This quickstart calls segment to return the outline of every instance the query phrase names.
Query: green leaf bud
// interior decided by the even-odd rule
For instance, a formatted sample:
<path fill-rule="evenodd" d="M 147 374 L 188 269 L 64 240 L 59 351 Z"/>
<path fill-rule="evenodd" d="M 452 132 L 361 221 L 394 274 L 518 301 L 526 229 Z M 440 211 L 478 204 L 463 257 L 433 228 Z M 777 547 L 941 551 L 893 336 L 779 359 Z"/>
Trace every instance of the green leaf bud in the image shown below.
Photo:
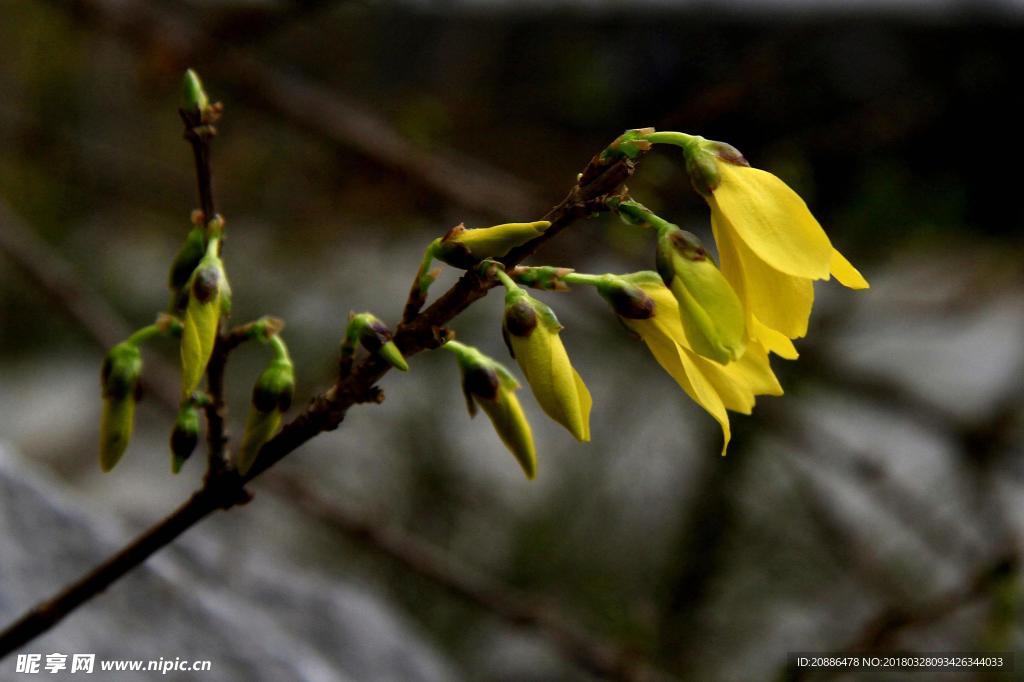
<path fill-rule="evenodd" d="M 209 107 L 209 100 L 202 83 L 197 73 L 191 69 L 187 69 L 183 78 L 182 93 L 182 108 L 186 110 L 195 110 L 202 112 Z"/>

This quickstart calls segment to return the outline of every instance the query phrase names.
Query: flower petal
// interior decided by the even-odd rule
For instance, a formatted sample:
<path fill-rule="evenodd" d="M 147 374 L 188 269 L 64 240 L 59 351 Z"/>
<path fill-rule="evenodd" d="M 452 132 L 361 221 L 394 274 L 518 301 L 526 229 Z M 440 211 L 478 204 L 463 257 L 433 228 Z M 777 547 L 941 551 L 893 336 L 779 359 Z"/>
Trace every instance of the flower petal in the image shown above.
<path fill-rule="evenodd" d="M 840 283 L 849 288 L 854 289 L 866 289 L 870 287 L 869 283 L 853 265 L 837 250 L 833 248 L 830 263 L 831 273 Z"/>
<path fill-rule="evenodd" d="M 712 227 L 716 242 L 719 247 L 722 271 L 740 297 L 749 315 L 754 315 L 766 326 L 779 332 L 790 338 L 800 338 L 806 334 L 814 299 L 813 284 L 810 279 L 789 275 L 771 267 L 763 261 L 740 239 L 736 237 L 732 224 L 712 214 Z"/>
<path fill-rule="evenodd" d="M 721 162 L 718 166 L 721 176 L 721 183 L 708 198 L 713 215 L 717 214 L 720 220 L 729 221 L 739 237 L 758 257 L 773 268 L 789 275 L 811 279 L 828 279 L 832 247 L 829 239 L 802 199 L 779 178 L 763 170 Z"/>
<path fill-rule="evenodd" d="M 751 323 L 751 337 L 764 346 L 765 349 L 785 359 L 794 360 L 798 358 L 799 354 L 791 340 L 783 334 L 766 326 L 759 321 L 756 316 L 752 316 L 750 321 Z"/>

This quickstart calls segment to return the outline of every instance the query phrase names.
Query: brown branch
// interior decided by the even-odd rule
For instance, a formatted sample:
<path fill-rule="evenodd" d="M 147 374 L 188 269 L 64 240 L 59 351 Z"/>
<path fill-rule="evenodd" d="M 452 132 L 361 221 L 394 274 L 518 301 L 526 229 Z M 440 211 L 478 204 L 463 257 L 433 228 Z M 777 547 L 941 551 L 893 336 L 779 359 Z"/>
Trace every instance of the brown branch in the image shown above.
<path fill-rule="evenodd" d="M 359 541 L 451 594 L 467 601 L 518 627 L 531 627 L 568 658 L 590 672 L 622 679 L 656 680 L 659 674 L 649 670 L 627 650 L 589 635 L 525 594 L 513 591 L 444 557 L 440 551 L 413 537 L 376 526 L 325 500 L 298 479 L 277 473 L 267 478 L 269 492 L 283 497 L 318 521 Z M 103 298 L 89 290 L 73 267 L 45 245 L 39 243 L 33 252 L 46 257 L 14 261 L 57 305 L 58 309 L 64 310 L 99 347 L 105 348 L 126 337 L 129 325 Z M 253 322 L 235 327 L 225 336 L 223 352 L 229 352 L 251 338 Z M 6 231 L 0 236 L 17 235 L 21 244 L 34 243 L 35 235 L 9 216 L 0 222 Z M 177 387 L 168 380 L 156 394 L 163 405 L 172 411 L 177 409 Z M 75 315 L 64 302 L 90 299 L 89 311 L 105 310 L 101 317 Z M 158 358 L 146 360 L 146 375 L 157 365 L 170 378 L 174 370 Z M 102 325 L 104 319 L 115 322 L 110 329 Z M 50 290 L 56 281 L 61 283 L 60 289 Z"/>
<path fill-rule="evenodd" d="M 374 356 L 367 356 L 354 367 L 350 375 L 313 399 L 307 408 L 264 445 L 256 461 L 244 477 L 231 470 L 207 476 L 201 489 L 172 515 L 144 533 L 111 558 L 51 598 L 26 613 L 0 633 L 0 657 L 5 656 L 49 629 L 90 598 L 103 591 L 119 578 L 216 509 L 228 509 L 249 499 L 244 485 L 255 478 L 317 434 L 338 428 L 351 405 L 367 402 L 380 402 L 382 396 L 376 384 L 391 366 Z M 631 160 L 604 161 L 596 156 L 583 172 L 582 178 L 592 178 L 587 184 L 574 187 L 567 197 L 545 216 L 553 225 L 536 240 L 514 251 L 504 259 L 506 266 L 513 266 L 580 217 L 601 209 L 603 197 L 617 192 L 636 167 Z M 442 341 L 441 329 L 468 306 L 485 295 L 492 285 L 468 271 L 449 291 L 409 323 L 399 326 L 394 340 L 406 357 L 437 347 Z"/>

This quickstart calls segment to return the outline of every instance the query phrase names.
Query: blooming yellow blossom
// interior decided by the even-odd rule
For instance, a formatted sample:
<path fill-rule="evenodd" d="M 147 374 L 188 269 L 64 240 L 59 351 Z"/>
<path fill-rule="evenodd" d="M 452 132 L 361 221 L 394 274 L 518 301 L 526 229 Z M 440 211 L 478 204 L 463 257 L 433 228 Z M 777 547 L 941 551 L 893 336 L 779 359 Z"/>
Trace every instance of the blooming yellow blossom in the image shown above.
<path fill-rule="evenodd" d="M 729 145 L 679 133 L 654 133 L 647 138 L 653 142 L 667 142 L 683 148 L 693 185 L 706 199 L 711 210 L 712 228 L 719 251 L 722 272 L 743 302 L 751 335 L 772 351 L 784 357 L 796 357 L 796 352 L 789 340 L 804 337 L 814 300 L 813 281 L 835 277 L 841 284 L 854 289 L 868 288 L 868 282 L 835 248 L 802 199 L 779 178 L 768 172 L 750 167 L 740 153 Z"/>
<path fill-rule="evenodd" d="M 503 325 L 503 334 L 511 352 L 522 370 L 535 397 L 547 415 L 565 427 L 576 439 L 586 442 L 590 440 L 589 418 L 592 402 L 590 393 L 579 375 L 572 365 L 559 335 L 562 328 L 551 309 L 509 281 Z"/>
<path fill-rule="evenodd" d="M 723 456 L 732 437 L 727 409 L 749 415 L 758 395 L 782 395 L 783 391 L 770 367 L 767 349 L 757 341 L 748 342 L 746 351 L 739 360 L 723 365 L 705 358 L 694 352 L 687 339 L 676 300 L 671 291 L 665 287 L 657 273 L 643 272 L 619 277 L 609 276 L 610 286 L 599 287 L 599 291 L 610 301 L 626 326 L 638 335 L 664 370 L 669 373 L 681 388 L 720 424 L 723 434 Z"/>

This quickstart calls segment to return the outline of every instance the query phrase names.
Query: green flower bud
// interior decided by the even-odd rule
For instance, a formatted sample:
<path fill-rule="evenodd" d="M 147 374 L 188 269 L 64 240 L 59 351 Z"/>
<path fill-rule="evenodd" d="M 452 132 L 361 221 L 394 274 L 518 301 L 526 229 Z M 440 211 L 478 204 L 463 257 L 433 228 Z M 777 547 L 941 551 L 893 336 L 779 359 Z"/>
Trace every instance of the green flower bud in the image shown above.
<path fill-rule="evenodd" d="M 172 471 L 177 475 L 183 465 L 193 453 L 198 443 L 200 427 L 200 416 L 198 406 L 191 400 L 182 405 L 177 416 L 170 440 L 172 455 Z"/>
<path fill-rule="evenodd" d="M 210 249 L 193 272 L 188 284 L 189 296 L 183 327 L 181 349 L 182 371 L 182 395 L 187 398 L 198 386 L 206 369 L 217 338 L 224 300 L 229 296 L 226 275 L 221 261 L 214 249 Z"/>
<path fill-rule="evenodd" d="M 657 258 L 658 272 L 678 302 L 684 331 L 694 352 L 723 364 L 741 358 L 746 346 L 746 318 L 741 302 L 732 287 L 711 260 L 697 237 L 672 225 L 659 231 Z"/>
<path fill-rule="evenodd" d="M 571 364 L 559 334 L 562 328 L 551 309 L 519 288 L 508 290 L 503 325 L 503 334 L 513 356 L 521 368 L 534 395 L 546 414 L 564 427 L 577 439 L 585 442 L 590 440 L 589 415 L 592 404 L 591 396 L 583 381 Z"/>
<path fill-rule="evenodd" d="M 130 342 L 123 342 L 114 346 L 108 353 L 101 367 L 101 381 L 102 393 L 105 398 L 121 398 L 135 395 L 142 368 L 142 362 L 140 350 L 136 345 Z"/>
<path fill-rule="evenodd" d="M 134 396 L 120 398 L 106 398 L 104 402 L 100 430 L 100 462 L 101 470 L 106 473 L 112 470 L 122 457 L 132 436 L 136 401 Z"/>
<path fill-rule="evenodd" d="M 489 258 L 500 258 L 506 255 L 513 249 L 533 240 L 544 233 L 552 224 L 548 221 L 537 221 L 529 223 L 512 223 L 483 228 L 467 229 L 461 224 L 453 228 L 443 237 L 434 242 L 433 255 L 440 260 L 456 267 L 469 269 L 480 261 Z"/>
<path fill-rule="evenodd" d="M 290 407 L 294 392 L 294 371 L 291 362 L 283 358 L 275 358 L 262 372 L 253 389 L 251 406 L 242 440 L 236 459 L 236 467 L 242 475 L 246 474 L 255 460 L 261 447 L 275 435 L 281 423 L 282 414 Z"/>
<path fill-rule="evenodd" d="M 371 313 L 359 313 L 351 316 L 348 330 L 346 335 L 349 340 L 349 350 L 355 350 L 351 344 L 357 341 L 371 354 L 376 354 L 401 371 L 409 371 L 407 362 L 393 341 L 393 336 L 388 327 Z"/>
<path fill-rule="evenodd" d="M 169 277 L 169 286 L 172 292 L 172 306 L 174 310 L 180 310 L 186 307 L 188 294 L 186 286 L 192 274 L 202 259 L 206 249 L 204 233 L 201 227 L 196 226 L 190 230 L 184 243 L 173 261 Z"/>
<path fill-rule="evenodd" d="M 533 479 L 536 474 L 536 453 L 531 429 L 515 393 L 519 385 L 512 375 L 500 364 L 471 347 L 455 341 L 449 341 L 443 347 L 456 354 L 462 377 L 462 388 L 471 415 L 475 415 L 477 404 L 487 414 L 501 440 L 517 460 L 528 478 Z"/>
<path fill-rule="evenodd" d="M 138 383 L 142 368 L 141 354 L 137 346 L 128 342 L 123 342 L 110 349 L 101 369 L 101 386 L 104 401 L 100 426 L 100 464 L 102 471 L 109 472 L 122 457 L 130 441 L 133 430 L 135 407 L 139 388 Z"/>
<path fill-rule="evenodd" d="M 654 315 L 655 301 L 636 283 L 629 281 L 628 277 L 610 277 L 606 282 L 598 286 L 598 292 L 612 307 L 615 313 L 624 319 L 648 319 Z"/>

